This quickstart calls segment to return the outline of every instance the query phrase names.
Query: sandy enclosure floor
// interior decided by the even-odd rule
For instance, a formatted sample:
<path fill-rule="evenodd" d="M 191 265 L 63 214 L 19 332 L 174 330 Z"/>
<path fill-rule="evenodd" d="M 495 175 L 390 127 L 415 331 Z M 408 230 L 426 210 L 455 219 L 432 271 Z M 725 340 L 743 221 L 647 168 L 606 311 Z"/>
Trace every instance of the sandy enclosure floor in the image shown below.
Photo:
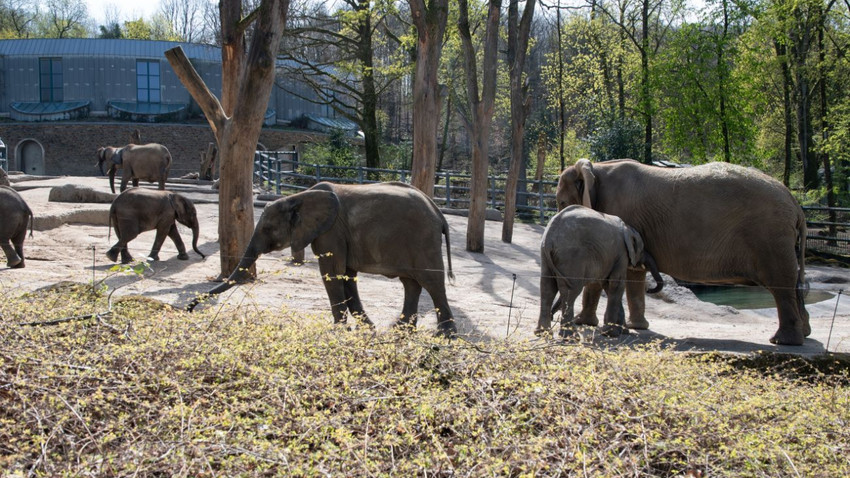
<path fill-rule="evenodd" d="M 104 255 L 115 239 L 107 240 L 107 216 L 109 204 L 83 204 L 48 202 L 50 187 L 72 183 L 108 192 L 107 178 L 66 177 L 47 179 L 12 177 L 13 183 L 36 215 L 36 232 L 25 244 L 27 268 L 13 271 L 0 262 L 0 295 L 13 295 L 62 281 L 90 282 L 102 280 L 119 295 L 140 294 L 182 307 L 198 294 L 211 288 L 220 268 L 217 238 L 218 197 L 206 186 L 169 183 L 167 188 L 184 194 L 195 201 L 201 223 L 200 249 L 208 256 L 204 260 L 190 250 L 190 261 L 178 261 L 173 243 L 167 238 L 159 258 L 142 277 L 110 272 L 113 265 Z M 650 323 L 650 330 L 634 331 L 617 339 L 599 338 L 594 328 L 583 328 L 583 336 L 600 344 L 635 343 L 663 340 L 682 350 L 714 350 L 740 352 L 764 350 L 806 354 L 829 352 L 850 352 L 850 269 L 812 264 L 806 267 L 812 289 L 830 291 L 831 298 L 807 306 L 813 331 L 802 347 L 773 346 L 767 341 L 777 328 L 776 308 L 741 310 L 700 301 L 689 289 L 676 285 L 669 277 L 662 293 L 646 298 L 646 316 Z M 501 243 L 501 222 L 487 221 L 484 254 L 465 252 L 466 217 L 446 215 L 451 228 L 452 257 L 456 281 L 446 290 L 461 334 L 472 340 L 532 339 L 539 311 L 539 243 L 544 228 L 538 225 L 516 224 L 512 244 Z M 275 308 L 282 306 L 301 311 L 322 314 L 331 320 L 329 305 L 313 254 L 308 251 L 306 264 L 297 267 L 286 260 L 291 253 L 287 250 L 262 256 L 258 262 L 259 281 L 232 289 L 206 307 L 226 304 Z M 380 331 L 390 327 L 402 308 L 403 288 L 399 280 L 361 274 L 358 285 L 365 309 Z M 151 230 L 130 243 L 130 252 L 138 259 L 146 257 L 155 236 Z M 420 303 L 421 328 L 436 328 L 432 301 L 425 292 Z M 183 242 L 191 243 L 191 231 L 180 226 Z M 601 319 L 605 300 L 603 296 L 598 313 Z M 255 219 L 259 219 L 261 207 L 255 208 Z"/>

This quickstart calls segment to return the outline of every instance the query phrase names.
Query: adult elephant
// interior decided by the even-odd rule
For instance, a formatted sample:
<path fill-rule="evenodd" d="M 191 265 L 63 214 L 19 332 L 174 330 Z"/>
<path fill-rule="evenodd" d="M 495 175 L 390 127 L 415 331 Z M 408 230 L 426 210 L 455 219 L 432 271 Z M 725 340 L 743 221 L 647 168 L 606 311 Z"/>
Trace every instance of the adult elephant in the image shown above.
<path fill-rule="evenodd" d="M 28 222 L 30 229 L 30 235 L 32 235 L 33 214 L 24 199 L 12 187 L 0 186 L 0 235 L 0 247 L 6 255 L 7 266 L 11 268 L 25 268 L 25 262 L 23 248 Z"/>
<path fill-rule="evenodd" d="M 174 192 L 134 188 L 123 192 L 114 199 L 110 208 L 109 218 L 110 226 L 114 228 L 119 241 L 105 254 L 113 262 L 118 260 L 119 253 L 123 264 L 130 263 L 133 259 L 127 248 L 128 243 L 137 237 L 140 233 L 151 230 L 156 230 L 156 236 L 149 257 L 153 260 L 159 260 L 159 252 L 166 237 L 170 237 L 178 250 L 178 259 L 185 260 L 189 258 L 184 244 L 179 234 L 176 223 L 179 222 L 192 230 L 192 249 L 203 258 L 205 257 L 198 248 L 199 223 L 195 206 L 188 198 Z"/>
<path fill-rule="evenodd" d="M 109 146 L 99 148 L 97 152 L 98 166 L 102 175 L 106 174 L 103 167 L 104 163 L 108 163 L 109 184 L 112 192 L 115 193 L 114 178 L 118 169 L 123 169 L 120 188 L 122 192 L 127 188 L 128 183 L 132 178 L 133 186 L 138 186 L 140 180 L 151 182 L 158 182 L 158 188 L 164 191 L 166 182 L 172 161 L 172 156 L 165 146 L 155 143 L 141 145 L 129 144 L 123 147 L 115 147 Z"/>
<path fill-rule="evenodd" d="M 309 190 L 270 203 L 265 208 L 239 264 L 227 280 L 209 292 L 212 296 L 251 279 L 248 270 L 261 254 L 290 247 L 294 252 L 310 246 L 318 259 L 320 270 L 336 323 L 346 322 L 346 312 L 365 324 L 372 325 L 364 310 L 358 292 L 356 279 L 359 272 L 379 274 L 392 278 L 398 277 L 404 286 L 404 305 L 398 324 L 416 325 L 419 299 L 423 288 L 430 294 L 436 309 L 439 333 L 450 336 L 456 333 L 452 312 L 447 301 L 445 287 L 445 271 L 442 255 L 442 237 L 445 235 L 449 277 L 453 279 L 448 225 L 441 212 L 430 198 L 407 184 L 393 182 L 363 185 L 341 185 L 321 182 Z M 191 311 L 199 301 L 198 297 L 187 307 Z"/>
<path fill-rule="evenodd" d="M 698 283 L 760 285 L 772 293 L 778 309 L 779 328 L 770 340 L 773 344 L 800 345 L 811 332 L 808 313 L 804 304 L 804 264 L 806 225 L 801 206 L 781 183 L 754 169 L 723 163 L 714 163 L 688 168 L 664 168 L 645 165 L 631 160 L 617 160 L 593 164 L 587 160 L 580 160 L 561 174 L 556 195 L 559 208 L 580 204 L 620 218 L 638 231 L 661 271 L 681 280 Z M 646 329 L 644 293 L 645 272 L 628 271 L 627 293 L 629 304 L 628 328 Z M 598 303 L 600 291 L 598 287 L 587 287 L 583 296 L 584 307 L 578 320 L 591 321 Z"/>

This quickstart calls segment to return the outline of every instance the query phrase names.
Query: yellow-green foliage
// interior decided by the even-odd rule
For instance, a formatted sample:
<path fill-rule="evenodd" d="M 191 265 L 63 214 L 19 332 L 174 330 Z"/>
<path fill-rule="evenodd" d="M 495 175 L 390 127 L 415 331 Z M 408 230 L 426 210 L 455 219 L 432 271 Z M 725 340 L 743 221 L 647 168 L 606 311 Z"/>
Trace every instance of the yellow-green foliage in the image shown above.
<path fill-rule="evenodd" d="M 106 298 L 62 289 L 0 302 L 0 469 L 8 476 L 316 476 L 676 476 L 850 476 L 850 396 L 846 371 L 820 372 L 798 359 L 765 364 L 713 355 L 686 355 L 657 346 L 606 350 L 587 346 L 532 343 L 442 341 L 425 332 L 377 334 L 331 326 L 327 317 L 305 317 L 291 310 L 263 311 L 247 308 L 187 314 L 148 300 L 116 300 L 111 314 L 49 326 L 22 326 L 17 324 L 106 310 Z"/>

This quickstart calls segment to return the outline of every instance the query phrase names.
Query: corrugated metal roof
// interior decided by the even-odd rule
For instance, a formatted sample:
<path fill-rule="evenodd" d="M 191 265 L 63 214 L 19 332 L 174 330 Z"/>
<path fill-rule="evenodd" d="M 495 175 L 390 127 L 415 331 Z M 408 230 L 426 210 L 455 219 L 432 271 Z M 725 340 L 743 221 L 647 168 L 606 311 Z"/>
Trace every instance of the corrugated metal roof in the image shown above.
<path fill-rule="evenodd" d="M 116 39 L 12 39 L 10 40 L 0 40 L 0 56 L 60 56 L 64 57 L 73 56 L 126 56 L 138 58 L 163 58 L 165 51 L 180 45 L 188 58 L 205 61 L 221 62 L 221 50 L 217 47 L 206 45 L 181 42 Z"/>

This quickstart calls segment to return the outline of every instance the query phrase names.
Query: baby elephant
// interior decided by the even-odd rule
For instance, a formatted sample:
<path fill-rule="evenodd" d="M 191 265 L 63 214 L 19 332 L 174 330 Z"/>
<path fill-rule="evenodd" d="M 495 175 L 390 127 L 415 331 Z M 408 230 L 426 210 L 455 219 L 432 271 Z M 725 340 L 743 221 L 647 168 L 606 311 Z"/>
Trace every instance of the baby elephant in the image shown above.
<path fill-rule="evenodd" d="M 574 205 L 566 208 L 551 219 L 543 235 L 541 246 L 541 308 L 536 334 L 541 335 L 549 332 L 555 308 L 551 307 L 556 295 L 560 292 L 563 310 L 560 331 L 561 338 L 568 336 L 573 318 L 574 302 L 586 284 L 598 282 L 607 293 L 607 306 L 604 318 L 603 335 L 620 336 L 624 323 L 624 312 L 622 302 L 628 268 L 649 268 L 657 286 L 647 292 L 654 293 L 660 291 L 663 286 L 663 281 L 651 256 L 644 248 L 643 240 L 637 232 L 617 217 L 601 213 L 582 206 Z"/>
<path fill-rule="evenodd" d="M 182 195 L 168 191 L 154 190 L 139 188 L 131 188 L 123 192 L 113 200 L 110 210 L 110 227 L 114 227 L 118 241 L 106 254 L 111 261 L 116 262 L 120 251 L 122 264 L 130 263 L 133 259 L 127 249 L 127 244 L 143 232 L 155 229 L 157 234 L 149 256 L 152 260 L 159 260 L 158 254 L 167 235 L 171 238 L 178 250 L 178 259 L 187 260 L 188 256 L 183 242 L 178 232 L 176 221 L 192 229 L 193 234 L 192 249 L 203 258 L 206 256 L 197 249 L 199 226 L 196 210 L 192 202 Z"/>
<path fill-rule="evenodd" d="M 27 222 L 30 226 L 30 235 L 32 235 L 32 224 L 33 214 L 24 200 L 15 190 L 5 186 L 0 186 L 0 234 L 0 247 L 6 255 L 8 268 L 25 268 L 25 263 L 23 249 L 23 244 L 26 236 Z"/>

